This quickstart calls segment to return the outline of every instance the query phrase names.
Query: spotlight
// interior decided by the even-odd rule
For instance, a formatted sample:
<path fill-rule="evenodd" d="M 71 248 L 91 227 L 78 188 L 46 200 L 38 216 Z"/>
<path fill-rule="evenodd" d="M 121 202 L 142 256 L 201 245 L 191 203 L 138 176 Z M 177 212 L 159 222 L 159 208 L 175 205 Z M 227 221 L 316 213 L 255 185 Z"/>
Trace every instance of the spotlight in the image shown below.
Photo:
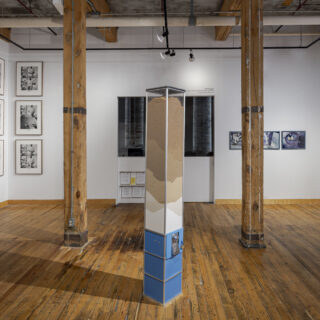
<path fill-rule="evenodd" d="M 161 52 L 160 55 L 163 60 L 167 59 L 166 58 L 166 56 L 165 52 Z"/>
<path fill-rule="evenodd" d="M 190 50 L 189 59 L 190 62 L 194 62 L 195 60 L 195 58 L 192 52 L 192 50 Z"/>
<path fill-rule="evenodd" d="M 175 52 L 175 50 L 173 48 L 170 53 L 170 55 L 171 57 L 176 55 Z"/>
<path fill-rule="evenodd" d="M 157 34 L 157 40 L 161 43 L 163 43 L 166 37 L 168 36 L 169 32 L 163 28 L 163 31 L 161 35 Z"/>

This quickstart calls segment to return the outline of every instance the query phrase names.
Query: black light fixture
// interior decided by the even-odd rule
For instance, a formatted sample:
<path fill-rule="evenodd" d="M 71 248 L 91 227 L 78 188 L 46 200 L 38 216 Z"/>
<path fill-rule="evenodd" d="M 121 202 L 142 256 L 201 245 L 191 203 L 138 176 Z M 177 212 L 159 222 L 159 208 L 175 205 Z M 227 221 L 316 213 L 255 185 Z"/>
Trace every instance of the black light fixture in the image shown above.
<path fill-rule="evenodd" d="M 190 62 L 194 62 L 195 60 L 194 53 L 193 55 L 192 49 L 190 49 L 189 60 Z"/>
<path fill-rule="evenodd" d="M 157 34 L 157 38 L 159 42 L 163 43 L 164 39 L 166 39 L 166 51 L 160 53 L 161 58 L 164 59 L 168 56 L 172 57 L 176 55 L 176 54 L 174 49 L 170 49 L 169 42 L 169 34 L 167 16 L 167 11 L 166 0 L 163 1 L 164 5 L 164 15 L 165 25 L 163 28 L 163 30 L 162 35 Z"/>

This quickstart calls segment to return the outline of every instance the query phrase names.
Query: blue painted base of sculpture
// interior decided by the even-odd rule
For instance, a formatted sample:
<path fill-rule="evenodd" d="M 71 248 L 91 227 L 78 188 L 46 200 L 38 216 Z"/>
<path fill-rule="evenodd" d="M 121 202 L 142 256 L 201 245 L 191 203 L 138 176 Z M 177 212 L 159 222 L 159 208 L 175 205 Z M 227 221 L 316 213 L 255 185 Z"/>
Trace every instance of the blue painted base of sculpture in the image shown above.
<path fill-rule="evenodd" d="M 157 302 L 164 304 L 171 300 L 182 292 L 182 259 L 183 237 L 183 230 L 182 228 L 166 235 L 159 234 L 146 230 L 145 231 L 145 241 L 144 264 L 144 294 Z"/>
<path fill-rule="evenodd" d="M 151 277 L 146 274 L 144 276 L 144 295 L 162 304 L 166 304 L 176 297 L 182 293 L 182 273 L 179 274 L 165 282 Z"/>

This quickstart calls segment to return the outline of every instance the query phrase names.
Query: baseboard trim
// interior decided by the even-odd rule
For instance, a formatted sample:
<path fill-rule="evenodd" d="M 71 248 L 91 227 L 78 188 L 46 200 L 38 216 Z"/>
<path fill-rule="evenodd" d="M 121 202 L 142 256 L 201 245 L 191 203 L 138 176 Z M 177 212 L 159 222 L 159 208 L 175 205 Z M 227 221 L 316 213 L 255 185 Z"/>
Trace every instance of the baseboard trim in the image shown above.
<path fill-rule="evenodd" d="M 0 208 L 2 208 L 8 206 L 8 200 L 5 201 L 1 202 L 0 203 Z"/>
<path fill-rule="evenodd" d="M 293 204 L 297 205 L 298 204 L 307 204 L 320 205 L 320 199 L 264 199 L 264 205 L 281 204 L 286 205 Z M 239 205 L 243 204 L 241 199 L 216 199 L 214 204 L 220 205 L 224 205 L 235 204 Z"/>
<path fill-rule="evenodd" d="M 59 205 L 63 206 L 64 204 L 64 200 L 62 199 L 46 199 L 44 200 L 8 200 L 4 206 L 9 205 Z M 88 199 L 87 201 L 87 205 L 89 209 L 93 209 L 106 208 L 114 206 L 116 203 L 116 199 Z M 1 207 L 1 202 L 0 204 L 0 209 Z"/>

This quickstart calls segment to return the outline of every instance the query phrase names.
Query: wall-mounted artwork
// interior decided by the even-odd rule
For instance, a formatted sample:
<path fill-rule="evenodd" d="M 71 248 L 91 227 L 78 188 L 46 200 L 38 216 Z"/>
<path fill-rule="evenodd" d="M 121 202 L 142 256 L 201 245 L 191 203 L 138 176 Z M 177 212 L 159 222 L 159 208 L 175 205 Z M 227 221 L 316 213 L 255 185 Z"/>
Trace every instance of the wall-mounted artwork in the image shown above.
<path fill-rule="evenodd" d="M 5 74 L 5 62 L 4 60 L 0 58 L 0 95 L 4 95 L 4 90 Z"/>
<path fill-rule="evenodd" d="M 15 115 L 16 123 L 16 135 L 42 135 L 42 101 L 22 101 L 18 100 L 16 103 L 16 117 Z"/>
<path fill-rule="evenodd" d="M 0 136 L 3 135 L 4 135 L 4 100 L 1 100 L 0 98 Z"/>
<path fill-rule="evenodd" d="M 305 149 L 306 147 L 306 131 L 282 131 L 282 139 L 281 137 L 282 143 L 282 149 L 288 150 L 292 150 Z"/>
<path fill-rule="evenodd" d="M 229 150 L 241 150 L 242 148 L 242 132 L 240 131 L 230 131 L 229 134 Z"/>
<path fill-rule="evenodd" d="M 4 174 L 4 141 L 2 140 L 0 140 L 0 176 L 3 176 Z"/>
<path fill-rule="evenodd" d="M 38 175 L 42 174 L 42 140 L 16 140 L 16 174 L 25 174 Z"/>
<path fill-rule="evenodd" d="M 17 75 L 16 79 L 17 81 L 16 86 L 17 90 L 16 95 L 19 96 L 42 96 L 43 92 L 42 88 L 43 86 L 43 62 L 17 62 Z"/>
<path fill-rule="evenodd" d="M 264 131 L 264 149 L 267 150 L 279 150 L 280 148 L 280 131 Z"/>

